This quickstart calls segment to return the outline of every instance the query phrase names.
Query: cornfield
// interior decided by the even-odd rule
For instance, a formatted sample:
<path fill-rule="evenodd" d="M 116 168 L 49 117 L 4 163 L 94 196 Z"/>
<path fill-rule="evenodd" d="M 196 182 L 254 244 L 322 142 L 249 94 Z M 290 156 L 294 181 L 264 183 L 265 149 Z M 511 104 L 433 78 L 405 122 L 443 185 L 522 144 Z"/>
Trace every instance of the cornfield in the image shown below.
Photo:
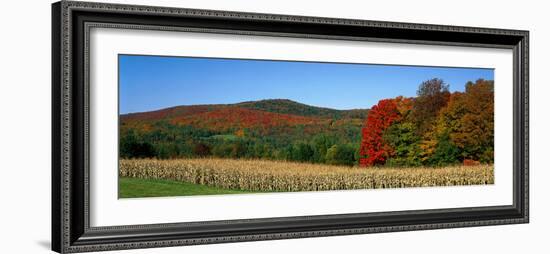
<path fill-rule="evenodd" d="M 120 160 L 119 173 L 121 177 L 127 177 L 161 179 L 168 179 L 222 188 L 266 192 L 282 192 L 363 189 L 439 186 L 471 185 L 494 184 L 493 165 L 461 166 L 453 166 L 441 168 L 363 168 L 264 160 L 245 160 L 206 158 L 199 159 L 178 159 L 170 160 L 140 159 Z"/>

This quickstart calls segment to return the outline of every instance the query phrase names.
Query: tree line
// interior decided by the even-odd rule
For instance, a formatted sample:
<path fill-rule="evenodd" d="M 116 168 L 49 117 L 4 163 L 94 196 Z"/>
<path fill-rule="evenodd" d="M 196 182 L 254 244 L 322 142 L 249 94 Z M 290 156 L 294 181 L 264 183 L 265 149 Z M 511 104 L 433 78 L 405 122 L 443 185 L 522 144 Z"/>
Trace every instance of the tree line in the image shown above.
<path fill-rule="evenodd" d="M 440 79 L 432 79 L 424 82 L 420 85 L 415 98 L 405 98 L 401 97 L 381 100 L 370 111 L 362 131 L 359 164 L 365 166 L 387 165 L 392 166 L 418 166 L 422 165 L 437 166 L 462 163 L 464 160 L 485 163 L 493 163 L 494 139 L 494 81 L 481 79 L 474 82 L 468 82 L 465 86 L 465 91 L 450 93 L 446 84 Z"/>
<path fill-rule="evenodd" d="M 461 163 L 467 160 L 485 163 L 493 163 L 494 99 L 493 81 L 482 79 L 465 84 L 465 91 L 451 93 L 447 84 L 442 79 L 431 79 L 420 84 L 416 97 L 411 98 L 399 97 L 381 100 L 367 112 L 366 120 L 344 121 L 340 124 L 333 124 L 310 126 L 299 125 L 275 126 L 268 130 L 255 128 L 232 128 L 222 131 L 217 131 L 186 125 L 179 125 L 166 121 L 157 121 L 147 128 L 126 127 L 122 122 L 119 143 L 119 155 L 123 158 L 157 158 L 161 159 L 207 157 L 280 160 L 341 165 L 380 166 L 442 166 Z"/>
<path fill-rule="evenodd" d="M 237 128 L 230 132 L 220 132 L 194 127 L 189 125 L 183 126 L 175 125 L 165 121 L 161 121 L 154 124 L 152 130 L 142 130 L 135 128 L 122 128 L 120 132 L 119 149 L 120 158 L 157 158 L 161 159 L 207 157 L 281 160 L 314 163 L 322 163 L 340 165 L 356 165 L 359 157 L 360 126 L 349 123 L 337 126 L 316 127 L 319 131 L 312 133 L 304 130 L 304 126 L 285 127 L 280 129 L 274 128 L 267 134 L 262 130 Z"/>

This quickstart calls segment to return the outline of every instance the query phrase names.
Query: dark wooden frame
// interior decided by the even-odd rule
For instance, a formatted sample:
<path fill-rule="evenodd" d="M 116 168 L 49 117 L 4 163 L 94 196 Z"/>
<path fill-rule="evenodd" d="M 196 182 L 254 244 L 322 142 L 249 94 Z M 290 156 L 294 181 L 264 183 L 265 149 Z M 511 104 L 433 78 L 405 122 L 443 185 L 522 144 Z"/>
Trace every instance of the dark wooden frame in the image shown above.
<path fill-rule="evenodd" d="M 52 250 L 64 253 L 199 244 L 355 234 L 522 223 L 528 223 L 528 70 L 528 31 L 355 20 L 187 9 L 63 1 L 52 4 Z M 130 29 L 189 31 L 308 38 L 389 42 L 434 45 L 451 45 L 476 47 L 513 49 L 514 76 L 513 127 L 514 156 L 513 161 L 514 180 L 513 206 L 473 207 L 408 211 L 309 216 L 205 222 L 101 227 L 89 227 L 88 159 L 88 42 L 87 35 L 90 27 L 108 27 Z"/>

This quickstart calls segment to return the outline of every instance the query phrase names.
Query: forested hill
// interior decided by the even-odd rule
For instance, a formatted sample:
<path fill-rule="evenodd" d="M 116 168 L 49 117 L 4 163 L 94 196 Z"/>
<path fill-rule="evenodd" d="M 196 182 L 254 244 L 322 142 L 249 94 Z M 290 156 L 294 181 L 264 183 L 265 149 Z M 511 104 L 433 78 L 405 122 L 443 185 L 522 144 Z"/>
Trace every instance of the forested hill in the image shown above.
<path fill-rule="evenodd" d="M 334 109 L 312 106 L 285 99 L 268 99 L 270 100 L 251 101 L 235 104 L 235 106 L 252 109 L 265 111 L 277 113 L 304 116 L 308 116 L 339 119 L 346 118 L 366 118 L 368 111 L 367 109 L 338 110 Z"/>
<path fill-rule="evenodd" d="M 178 106 L 154 111 L 134 113 L 120 115 L 123 120 L 146 120 L 163 120 L 174 118 L 226 109 L 233 109 L 238 108 L 256 110 L 280 114 L 299 116 L 336 119 L 353 118 L 365 119 L 368 113 L 368 109 L 339 110 L 328 108 L 312 106 L 286 99 L 265 99 L 267 100 L 249 101 L 233 104 L 210 104 L 200 105 Z"/>
<path fill-rule="evenodd" d="M 120 115 L 120 155 L 124 158 L 146 157 L 173 158 L 201 157 L 206 156 L 238 158 L 256 158 L 319 162 L 324 163 L 328 149 L 336 145 L 338 154 L 344 154 L 345 162 L 332 162 L 342 164 L 352 164 L 356 161 L 355 156 L 361 137 L 361 129 L 367 117 L 368 109 L 340 110 L 311 106 L 284 99 L 275 99 L 227 104 L 178 106 L 154 111 Z"/>

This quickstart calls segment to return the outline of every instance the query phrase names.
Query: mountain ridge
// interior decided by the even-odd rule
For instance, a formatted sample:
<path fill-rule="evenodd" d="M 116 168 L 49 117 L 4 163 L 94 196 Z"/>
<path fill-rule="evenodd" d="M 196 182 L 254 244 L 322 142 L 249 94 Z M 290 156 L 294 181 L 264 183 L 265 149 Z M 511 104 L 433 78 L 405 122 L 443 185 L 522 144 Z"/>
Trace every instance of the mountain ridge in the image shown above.
<path fill-rule="evenodd" d="M 122 119 L 129 119 L 158 120 L 165 118 L 170 118 L 203 113 L 226 108 L 244 108 L 268 112 L 282 114 L 301 116 L 327 118 L 339 119 L 348 118 L 356 118 L 365 119 L 369 109 L 356 109 L 342 110 L 323 107 L 313 106 L 287 99 L 263 99 L 265 100 L 247 101 L 229 104 L 208 104 L 186 105 L 182 105 L 149 111 L 128 113 L 120 115 Z"/>
<path fill-rule="evenodd" d="M 346 151 L 347 155 L 354 156 L 352 150 L 358 147 L 361 139 L 361 130 L 366 120 L 368 110 L 339 110 L 317 107 L 283 99 L 241 102 L 233 104 L 195 105 L 173 107 L 150 112 L 121 115 L 119 119 L 120 125 L 119 133 L 123 156 L 132 151 L 143 157 L 155 156 L 162 158 L 203 156 L 232 157 L 246 157 L 279 159 L 284 160 L 295 158 L 301 154 L 307 154 L 312 158 L 322 159 L 331 147 L 333 151 Z M 318 150 L 313 154 L 312 146 Z"/>

